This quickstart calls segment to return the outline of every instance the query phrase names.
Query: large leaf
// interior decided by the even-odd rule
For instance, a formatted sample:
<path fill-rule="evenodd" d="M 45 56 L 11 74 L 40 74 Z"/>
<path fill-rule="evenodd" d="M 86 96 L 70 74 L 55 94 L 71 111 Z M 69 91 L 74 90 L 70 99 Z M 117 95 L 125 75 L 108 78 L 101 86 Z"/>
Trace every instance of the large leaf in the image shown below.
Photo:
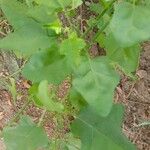
<path fill-rule="evenodd" d="M 52 1 L 46 0 L 35 0 L 38 4 L 42 4 L 47 5 L 52 9 L 54 10 L 58 10 L 63 9 L 67 7 L 71 7 L 71 9 L 75 9 L 76 8 L 80 5 L 82 4 L 82 0 L 50 0 Z"/>
<path fill-rule="evenodd" d="M 0 48 L 11 50 L 18 51 L 22 54 L 28 56 L 36 52 L 37 51 L 51 47 L 55 41 L 54 39 L 50 38 L 46 35 L 46 32 L 39 27 L 37 23 L 33 23 L 20 29 L 14 32 L 9 34 L 7 37 L 3 38 L 0 42 Z"/>
<path fill-rule="evenodd" d="M 6 145 L 7 149 L 8 150 L 37 150 L 39 148 L 43 148 L 47 146 L 48 144 L 48 138 L 46 134 L 41 127 L 37 127 L 36 124 L 33 123 L 30 118 L 23 116 L 25 117 L 22 117 L 19 124 L 15 127 L 8 127 L 4 128 L 3 133 L 4 141 Z"/>
<path fill-rule="evenodd" d="M 23 26 L 29 23 L 32 19 L 27 17 L 26 14 L 27 10 L 27 6 L 22 3 L 18 2 L 16 1 L 18 0 L 1 0 L 0 3 L 1 4 L 1 8 L 4 14 L 9 22 L 13 27 L 15 29 L 21 28 Z"/>
<path fill-rule="evenodd" d="M 23 26 L 28 25 L 29 22 L 34 20 L 38 22 L 47 23 L 54 21 L 57 17 L 57 16 L 53 10 L 49 9 L 50 8 L 46 5 L 33 5 L 29 7 L 23 3 L 20 2 L 16 0 L 1 0 L 1 6 L 2 10 L 4 13 L 10 24 L 16 29 L 17 29 Z"/>
<path fill-rule="evenodd" d="M 79 68 L 77 72 L 77 74 L 73 81 L 73 86 L 82 96 L 97 114 L 99 114 L 103 116 L 107 116 L 111 109 L 113 101 L 114 91 L 114 90 L 117 85 L 119 81 L 119 77 L 111 66 L 106 58 L 107 57 L 101 57 L 93 60 L 87 61 L 89 60 L 83 62 L 82 64 Z"/>
<path fill-rule="evenodd" d="M 62 104 L 58 102 L 54 102 L 53 100 L 55 97 L 56 96 L 52 94 L 51 96 L 48 92 L 48 82 L 46 81 L 42 81 L 39 85 L 38 90 L 36 94 L 36 95 L 38 99 L 38 104 L 41 103 L 43 107 L 50 111 L 53 111 L 62 112 L 63 108 L 63 105 Z"/>
<path fill-rule="evenodd" d="M 14 1 L 16 0 L 5 0 L 7 1 L 2 0 L 1 5 L 2 10 L 6 16 L 8 20 L 13 27 L 14 28 L 14 32 L 9 34 L 8 36 L 0 41 L 0 48 L 11 50 L 15 50 L 19 51 L 24 55 L 30 55 L 39 50 L 44 49 L 51 47 L 52 43 L 54 43 L 54 41 L 53 39 L 48 37 L 46 30 L 42 28 L 42 26 L 33 19 L 27 15 L 27 12 L 28 10 L 25 5 L 24 5 L 19 2 Z"/>
<path fill-rule="evenodd" d="M 135 150 L 134 144 L 133 146 L 122 133 L 121 126 L 123 114 L 123 110 L 121 106 L 119 105 L 114 105 L 112 110 L 108 116 L 106 117 L 102 117 L 96 114 L 89 108 L 86 109 L 81 112 L 79 116 L 77 116 L 75 121 L 73 122 L 72 126 L 72 130 L 75 135 L 75 136 L 79 136 L 81 139 L 82 145 L 81 150 Z"/>
<path fill-rule="evenodd" d="M 120 65 L 120 66 L 125 73 L 130 74 L 133 72 L 135 72 L 139 64 L 139 60 L 140 52 L 141 49 L 139 45 L 137 44 L 133 46 L 125 48 L 120 47 L 115 39 L 112 34 L 111 34 L 107 36 L 104 42 L 104 47 L 105 45 L 107 55 L 111 60 L 119 65 Z"/>
<path fill-rule="evenodd" d="M 30 60 L 25 66 L 23 70 L 23 75 L 28 79 L 34 82 L 39 82 L 43 80 L 46 80 L 50 82 L 55 84 L 59 84 L 66 76 L 70 74 L 71 70 L 69 66 L 65 57 L 63 56 L 58 55 L 57 51 L 57 47 L 55 50 L 56 52 L 49 51 L 45 52 L 40 52 L 32 56 Z"/>
<path fill-rule="evenodd" d="M 38 5 L 33 7 L 30 9 L 28 9 L 27 16 L 28 16 L 34 19 L 38 22 L 45 24 L 50 23 L 56 21 L 58 17 L 57 14 L 50 9 L 49 8 L 48 6 L 44 5 Z"/>
<path fill-rule="evenodd" d="M 73 64 L 74 65 L 72 66 L 77 65 L 79 64 L 81 60 L 80 55 L 81 51 L 85 46 L 86 45 L 83 39 L 78 38 L 76 34 L 71 34 L 69 38 L 63 41 L 60 46 L 60 53 L 64 55 L 66 55 L 66 56 L 68 59 L 69 63 Z"/>
<path fill-rule="evenodd" d="M 115 11 L 112 19 L 110 25 L 111 30 L 114 36 L 118 43 L 119 44 L 123 47 L 128 47 L 135 44 L 139 42 L 142 42 L 146 40 L 150 39 L 150 10 L 148 7 L 144 6 L 134 6 L 133 4 L 125 2 L 121 2 L 115 5 Z"/>

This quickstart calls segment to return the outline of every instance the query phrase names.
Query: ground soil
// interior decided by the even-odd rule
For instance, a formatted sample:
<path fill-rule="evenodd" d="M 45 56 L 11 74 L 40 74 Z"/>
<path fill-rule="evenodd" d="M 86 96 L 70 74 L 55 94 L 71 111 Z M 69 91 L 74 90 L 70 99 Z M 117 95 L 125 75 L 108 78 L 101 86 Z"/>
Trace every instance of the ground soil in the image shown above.
<path fill-rule="evenodd" d="M 138 150 L 150 150 L 150 125 L 143 126 L 139 126 L 142 122 L 149 121 L 150 121 L 150 42 L 146 42 L 148 43 L 143 44 L 143 51 L 141 55 L 140 63 L 139 68 L 136 73 L 139 79 L 134 82 L 125 77 L 122 80 L 119 87 L 117 89 L 118 97 L 118 101 L 124 104 L 125 108 L 125 116 L 124 120 L 123 129 L 124 133 L 129 137 L 132 142 L 136 144 Z"/>

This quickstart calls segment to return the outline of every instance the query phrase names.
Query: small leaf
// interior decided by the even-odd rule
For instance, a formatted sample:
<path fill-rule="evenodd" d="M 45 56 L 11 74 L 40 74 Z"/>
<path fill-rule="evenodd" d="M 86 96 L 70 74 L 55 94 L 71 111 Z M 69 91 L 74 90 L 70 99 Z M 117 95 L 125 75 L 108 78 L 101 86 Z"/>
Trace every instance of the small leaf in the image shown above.
<path fill-rule="evenodd" d="M 34 82 L 39 82 L 43 80 L 46 80 L 50 82 L 55 84 L 59 84 L 66 76 L 70 74 L 72 70 L 71 69 L 67 62 L 66 58 L 64 56 L 60 56 L 57 52 L 57 48 L 55 47 L 53 48 L 56 48 L 54 52 L 53 51 L 41 52 L 38 53 L 32 56 L 30 60 L 25 66 L 23 70 L 23 75 L 28 79 Z"/>
<path fill-rule="evenodd" d="M 38 99 L 38 103 L 39 105 L 39 101 L 43 106 L 43 107 L 50 111 L 62 112 L 64 107 L 63 106 L 62 104 L 58 102 L 54 102 L 53 99 L 54 99 L 54 95 L 52 95 L 48 94 L 48 82 L 46 81 L 42 81 L 39 85 L 38 89 L 38 93 L 36 95 Z"/>
<path fill-rule="evenodd" d="M 18 51 L 25 56 L 28 56 L 35 53 L 37 51 L 42 50 L 40 49 L 45 49 L 50 48 L 53 44 L 55 40 L 53 39 L 51 39 L 47 36 L 45 31 L 41 29 L 37 23 L 33 23 L 20 29 L 14 32 L 9 34 L 7 37 L 3 38 L 0 42 L 0 48 L 11 50 Z"/>
<path fill-rule="evenodd" d="M 106 48 L 106 52 L 109 59 L 110 59 L 114 62 L 118 64 L 124 72 L 128 75 L 136 71 L 137 68 L 139 64 L 139 60 L 141 48 L 140 47 L 138 44 L 131 46 L 132 47 L 123 48 L 119 46 L 117 41 L 115 39 L 111 33 L 110 35 L 108 35 L 105 39 L 103 43 L 104 43 L 104 47 Z"/>
<path fill-rule="evenodd" d="M 82 49 L 84 48 L 86 44 L 85 43 L 83 39 L 78 38 L 76 34 L 74 33 L 72 34 L 71 34 L 69 38 L 63 41 L 60 46 L 60 52 L 62 55 L 66 55 L 67 58 L 70 64 L 71 63 L 72 65 L 76 64 L 74 65 L 79 65 L 79 64 L 81 60 L 80 54 Z"/>
<path fill-rule="evenodd" d="M 28 24 L 32 19 L 27 17 L 26 14 L 27 10 L 27 6 L 22 3 L 15 0 L 2 0 L 0 1 L 2 12 L 3 10 L 4 15 L 5 15 L 9 22 L 14 28 L 16 31 L 19 27 L 20 28 L 26 24 Z"/>
<path fill-rule="evenodd" d="M 96 115 L 94 111 L 89 108 L 84 109 L 72 124 L 72 130 L 75 136 L 79 136 L 81 139 L 82 144 L 81 146 L 81 150 L 135 150 L 135 146 L 130 143 L 127 139 L 122 133 L 121 124 L 122 124 L 123 110 L 121 106 L 119 105 L 114 105 L 111 112 L 110 113 L 107 117 L 102 117 L 97 114 Z"/>
<path fill-rule="evenodd" d="M 74 9 L 81 5 L 83 3 L 82 0 L 71 0 L 72 2 L 72 9 Z"/>
<path fill-rule="evenodd" d="M 36 126 L 31 120 L 31 119 L 25 116 L 23 116 L 20 121 L 18 125 L 15 127 L 8 127 L 4 128 L 3 133 L 4 141 L 6 145 L 7 149 L 8 150 L 37 150 L 39 148 L 43 148 L 47 146 L 48 144 L 48 138 L 46 134 L 43 130 L 42 128 Z"/>
<path fill-rule="evenodd" d="M 128 47 L 147 40 L 150 39 L 150 10 L 148 7 L 144 6 L 134 6 L 133 4 L 126 2 L 121 2 L 117 4 L 116 3 L 114 14 L 110 24 L 110 27 L 113 34 L 118 43 L 119 44 L 123 47 Z"/>
<path fill-rule="evenodd" d="M 106 57 L 102 57 L 92 60 L 88 61 L 84 61 L 81 65 L 77 71 L 73 81 L 73 86 L 81 95 L 86 101 L 93 110 L 98 114 L 103 116 L 107 116 L 111 109 L 113 101 L 114 94 L 114 90 L 117 85 L 119 82 L 119 77 L 110 64 Z"/>

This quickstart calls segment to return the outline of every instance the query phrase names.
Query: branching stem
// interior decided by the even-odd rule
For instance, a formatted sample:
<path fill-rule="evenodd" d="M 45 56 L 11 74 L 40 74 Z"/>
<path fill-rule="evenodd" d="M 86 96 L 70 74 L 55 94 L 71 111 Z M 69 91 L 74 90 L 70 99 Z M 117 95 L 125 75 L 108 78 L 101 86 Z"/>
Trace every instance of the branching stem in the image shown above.
<path fill-rule="evenodd" d="M 114 0 L 102 11 L 101 15 L 100 13 L 96 19 L 96 21 L 97 22 L 93 23 L 94 24 L 90 26 L 86 31 L 85 33 L 84 31 L 84 35 L 83 33 L 82 38 L 85 38 L 92 29 L 96 26 L 98 26 L 96 25 L 100 22 L 99 21 L 107 11 L 111 8 L 115 1 L 116 1 L 118 0 Z"/>

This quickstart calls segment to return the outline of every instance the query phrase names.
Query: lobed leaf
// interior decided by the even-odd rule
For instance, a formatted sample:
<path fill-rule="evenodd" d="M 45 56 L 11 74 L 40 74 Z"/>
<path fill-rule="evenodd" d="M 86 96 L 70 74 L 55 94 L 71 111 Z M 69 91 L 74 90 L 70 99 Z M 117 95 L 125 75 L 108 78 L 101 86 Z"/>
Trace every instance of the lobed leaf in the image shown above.
<path fill-rule="evenodd" d="M 50 38 L 47 33 L 46 29 L 44 29 L 40 23 L 33 19 L 37 19 L 35 18 L 31 18 L 34 16 L 29 16 L 29 11 L 27 7 L 27 6 L 22 3 L 18 2 L 15 0 L 2 0 L 1 5 L 2 10 L 6 16 L 6 17 L 11 25 L 13 26 L 14 30 L 14 32 L 9 34 L 8 36 L 0 40 L 0 48 L 17 51 L 21 52 L 21 54 L 26 55 L 30 55 L 42 49 L 46 49 L 51 47 L 52 46 L 55 40 L 54 38 Z"/>
<path fill-rule="evenodd" d="M 0 1 L 1 7 L 1 8 L 8 21 L 13 27 L 16 30 L 26 25 L 32 21 L 32 19 L 26 16 L 26 13 L 28 9 L 27 6 L 22 3 L 17 1 L 18 0 L 2 0 Z"/>
<path fill-rule="evenodd" d="M 71 34 L 69 38 L 63 41 L 60 46 L 60 52 L 62 55 L 66 55 L 67 58 L 70 64 L 72 64 L 72 66 L 77 65 L 79 65 L 81 60 L 80 54 L 81 56 L 81 51 L 85 46 L 86 45 L 83 39 L 78 38 L 76 34 Z"/>
<path fill-rule="evenodd" d="M 43 148 L 47 146 L 49 141 L 47 136 L 46 134 L 41 127 L 37 127 L 36 124 L 33 123 L 29 117 L 23 116 L 20 121 L 19 124 L 15 127 L 8 127 L 4 128 L 3 133 L 4 141 L 6 145 L 7 149 L 8 150 L 37 150 L 39 148 Z"/>
<path fill-rule="evenodd" d="M 75 136 L 79 136 L 81 139 L 82 144 L 81 146 L 81 150 L 127 150 L 135 150 L 135 146 L 130 143 L 127 139 L 122 133 L 121 124 L 122 124 L 123 110 L 121 106 L 119 105 L 114 105 L 111 111 L 107 117 L 104 117 L 100 116 L 90 109 L 90 107 L 87 108 L 82 111 L 73 123 L 71 127 L 72 127 L 72 132 L 73 132 Z"/>
<path fill-rule="evenodd" d="M 139 64 L 139 60 L 140 54 L 141 49 L 139 44 L 134 45 L 130 47 L 124 48 L 120 47 L 112 34 L 110 34 L 105 38 L 104 42 L 104 46 L 106 50 L 107 57 L 113 62 L 117 63 L 122 69 L 126 74 L 130 74 L 136 71 L 137 68 Z"/>
<path fill-rule="evenodd" d="M 39 85 L 38 90 L 36 94 L 36 96 L 38 99 L 38 105 L 39 103 L 42 104 L 43 107 L 50 111 L 62 112 L 63 110 L 63 106 L 62 104 L 58 102 L 54 102 L 53 100 L 54 96 L 53 95 L 49 95 L 48 92 L 48 83 L 45 79 L 45 81 L 41 81 Z M 36 104 L 36 99 L 35 102 Z"/>
<path fill-rule="evenodd" d="M 0 41 L 0 48 L 6 49 L 9 50 L 19 51 L 20 53 L 21 54 L 25 56 L 29 56 L 40 50 L 49 48 L 55 43 L 55 39 L 50 38 L 47 36 L 45 31 L 41 29 L 37 23 L 33 23 L 27 26 L 23 27 L 20 29 L 11 33 L 6 37 L 1 40 Z"/>
<path fill-rule="evenodd" d="M 109 62 L 106 57 L 101 57 L 93 60 L 88 61 L 88 60 L 83 62 L 79 68 L 73 80 L 73 86 L 81 95 L 86 101 L 93 110 L 98 114 L 103 116 L 107 116 L 109 113 L 111 109 L 113 101 L 114 94 L 114 90 L 117 85 L 119 82 L 119 77 L 113 68 L 109 63 Z"/>
<path fill-rule="evenodd" d="M 51 83 L 55 84 L 59 84 L 63 79 L 72 72 L 71 68 L 68 63 L 66 58 L 64 56 L 60 56 L 57 52 L 57 48 L 54 47 L 54 51 L 49 50 L 49 51 L 44 52 L 40 52 L 32 56 L 28 63 L 25 66 L 23 70 L 23 75 L 28 79 L 35 83 L 36 82 L 41 82 L 42 80 L 46 80 Z"/>
<path fill-rule="evenodd" d="M 113 17 L 110 23 L 110 27 L 113 34 L 119 45 L 123 47 L 128 47 L 147 40 L 150 39 L 150 16 L 150 11 L 149 7 L 145 6 L 137 6 L 127 2 L 121 2 L 115 5 L 115 9 Z"/>

